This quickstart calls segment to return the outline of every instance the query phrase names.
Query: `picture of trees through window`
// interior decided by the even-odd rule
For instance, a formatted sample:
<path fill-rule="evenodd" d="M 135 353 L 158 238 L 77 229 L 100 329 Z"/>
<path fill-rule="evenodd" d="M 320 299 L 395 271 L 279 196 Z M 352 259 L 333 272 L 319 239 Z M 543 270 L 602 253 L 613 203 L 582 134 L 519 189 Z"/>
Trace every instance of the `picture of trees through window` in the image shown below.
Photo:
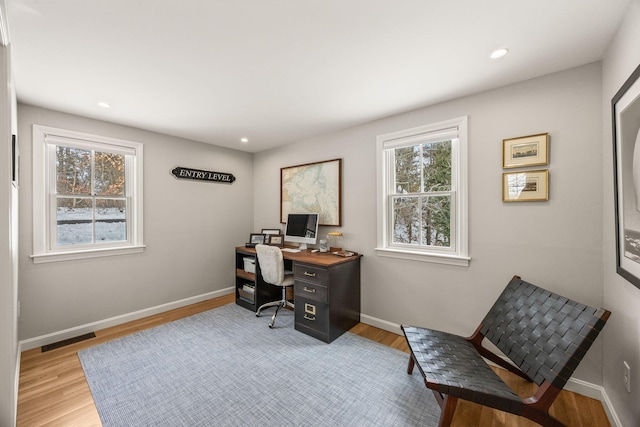
<path fill-rule="evenodd" d="M 451 156 L 452 140 L 420 144 L 408 147 L 394 149 L 395 161 L 395 186 L 392 198 L 392 243 L 399 244 L 451 247 L 452 196 L 452 161 Z"/>
<path fill-rule="evenodd" d="M 55 194 L 56 220 L 55 242 L 58 246 L 73 245 L 80 245 L 127 240 L 126 212 L 127 206 L 125 179 L 125 155 L 58 145 L 56 149 L 56 190 Z"/>

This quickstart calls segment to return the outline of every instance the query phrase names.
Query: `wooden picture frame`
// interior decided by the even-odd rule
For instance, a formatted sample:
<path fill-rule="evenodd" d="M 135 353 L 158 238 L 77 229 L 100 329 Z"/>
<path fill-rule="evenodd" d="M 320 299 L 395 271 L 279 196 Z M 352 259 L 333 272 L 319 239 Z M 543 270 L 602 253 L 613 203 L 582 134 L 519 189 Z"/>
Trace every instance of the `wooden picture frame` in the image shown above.
<path fill-rule="evenodd" d="M 259 233 L 250 233 L 250 236 L 249 243 L 253 245 L 260 244 L 265 244 L 266 236 L 265 234 Z"/>
<path fill-rule="evenodd" d="M 277 234 L 281 234 L 282 230 L 278 228 L 269 229 L 265 228 L 264 227 L 261 231 L 262 234 L 268 235 Z"/>
<path fill-rule="evenodd" d="M 326 226 L 341 226 L 341 197 L 342 159 L 329 160 L 286 167 L 281 168 L 280 218 L 282 224 L 286 223 L 289 213 L 304 213 L 315 212 L 319 213 L 319 225 Z"/>
<path fill-rule="evenodd" d="M 503 168 L 513 168 L 545 165 L 549 163 L 549 136 L 547 132 L 542 134 L 532 135 L 522 137 L 503 139 Z"/>
<path fill-rule="evenodd" d="M 283 246 L 284 244 L 284 235 L 282 234 L 272 234 L 268 235 L 269 239 L 268 244 L 274 246 Z"/>
<path fill-rule="evenodd" d="M 613 142 L 616 249 L 616 272 L 635 286 L 640 289 L 640 233 L 640 67 L 639 65 L 622 86 L 612 99 L 612 120 Z"/>
<path fill-rule="evenodd" d="M 502 202 L 544 201 L 548 200 L 548 170 L 535 170 L 531 171 L 525 171 L 502 173 Z"/>

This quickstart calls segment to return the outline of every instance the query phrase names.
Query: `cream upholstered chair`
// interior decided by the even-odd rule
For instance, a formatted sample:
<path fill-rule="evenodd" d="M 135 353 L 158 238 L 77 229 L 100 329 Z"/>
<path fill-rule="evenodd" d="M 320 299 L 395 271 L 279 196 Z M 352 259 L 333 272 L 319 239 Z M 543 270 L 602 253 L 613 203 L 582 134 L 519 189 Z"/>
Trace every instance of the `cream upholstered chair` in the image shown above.
<path fill-rule="evenodd" d="M 294 307 L 294 304 L 286 300 L 286 288 L 294 284 L 293 272 L 286 272 L 284 268 L 284 264 L 282 252 L 278 247 L 259 244 L 255 246 L 259 266 L 262 277 L 265 282 L 273 285 L 282 287 L 282 299 L 277 301 L 266 303 L 260 306 L 256 312 L 256 316 L 260 316 L 262 309 L 270 307 L 277 306 L 276 310 L 272 317 L 269 327 L 273 328 L 276 317 L 280 309 L 286 306 Z"/>

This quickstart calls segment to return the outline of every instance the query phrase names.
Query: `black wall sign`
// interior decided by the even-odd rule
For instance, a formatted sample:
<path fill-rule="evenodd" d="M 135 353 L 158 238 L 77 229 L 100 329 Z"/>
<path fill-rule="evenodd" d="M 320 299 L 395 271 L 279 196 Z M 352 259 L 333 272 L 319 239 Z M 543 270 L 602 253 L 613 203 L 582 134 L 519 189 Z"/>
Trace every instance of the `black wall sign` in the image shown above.
<path fill-rule="evenodd" d="M 213 182 L 226 183 L 230 184 L 234 182 L 236 178 L 232 174 L 219 172 L 210 171 L 180 167 L 176 167 L 171 172 L 177 179 L 187 179 Z"/>

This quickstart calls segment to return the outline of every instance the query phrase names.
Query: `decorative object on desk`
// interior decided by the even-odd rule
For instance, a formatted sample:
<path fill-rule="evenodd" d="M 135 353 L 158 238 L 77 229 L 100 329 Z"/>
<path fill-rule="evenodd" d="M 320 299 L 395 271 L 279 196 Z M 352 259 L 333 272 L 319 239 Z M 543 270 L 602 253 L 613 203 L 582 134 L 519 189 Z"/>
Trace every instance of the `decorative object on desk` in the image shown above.
<path fill-rule="evenodd" d="M 323 253 L 328 252 L 328 244 L 326 239 L 322 239 L 320 240 L 319 241 L 319 251 Z"/>
<path fill-rule="evenodd" d="M 512 168 L 543 165 L 548 164 L 548 156 L 549 136 L 547 132 L 542 134 L 506 139 L 503 140 L 503 168 Z"/>
<path fill-rule="evenodd" d="M 343 250 L 339 251 L 333 252 L 333 254 L 338 256 L 345 257 L 345 258 L 348 257 L 356 256 L 357 254 L 357 253 L 350 251 Z"/>
<path fill-rule="evenodd" d="M 230 173 L 218 172 L 203 170 L 180 167 L 176 167 L 171 172 L 174 177 L 178 179 L 187 179 L 230 184 L 234 182 L 236 178 Z"/>
<path fill-rule="evenodd" d="M 231 304 L 220 307 L 80 351 L 79 356 L 102 423 L 109 426 L 142 425 L 191 425 L 250 426 L 287 424 L 292 426 L 363 425 L 394 427 L 418 426 L 437 427 L 439 411 L 436 401 L 419 375 L 407 376 L 397 367 L 406 365 L 407 354 L 401 351 L 348 332 L 328 345 L 294 329 L 294 313 L 283 309 L 278 318 L 280 328 L 265 334 L 265 319 L 255 317 L 239 306 Z M 270 359 L 268 354 L 278 355 Z"/>
<path fill-rule="evenodd" d="M 343 238 L 343 234 L 340 232 L 329 232 L 327 237 L 329 242 L 329 252 L 333 253 L 336 252 L 342 251 L 344 246 Z"/>
<path fill-rule="evenodd" d="M 533 171 L 526 171 L 507 173 L 503 173 L 502 180 L 502 198 L 503 202 L 540 201 L 544 201 L 548 200 L 548 170 L 535 170 Z"/>
<path fill-rule="evenodd" d="M 274 246 L 283 246 L 284 242 L 284 235 L 282 234 L 268 234 L 267 236 L 268 240 L 267 244 Z"/>
<path fill-rule="evenodd" d="M 615 201 L 616 247 L 617 273 L 640 289 L 640 67 L 639 65 L 612 99 L 612 112 Z"/>
<path fill-rule="evenodd" d="M 327 226 L 341 226 L 341 181 L 342 159 L 335 159 L 326 161 L 305 164 L 281 168 L 281 203 L 280 210 L 281 222 L 285 224 L 289 213 L 299 213 L 318 212 L 320 225 Z"/>
<path fill-rule="evenodd" d="M 255 247 L 256 244 L 263 244 L 265 241 L 266 235 L 259 233 L 251 233 L 249 243 L 245 244 L 246 247 Z"/>

